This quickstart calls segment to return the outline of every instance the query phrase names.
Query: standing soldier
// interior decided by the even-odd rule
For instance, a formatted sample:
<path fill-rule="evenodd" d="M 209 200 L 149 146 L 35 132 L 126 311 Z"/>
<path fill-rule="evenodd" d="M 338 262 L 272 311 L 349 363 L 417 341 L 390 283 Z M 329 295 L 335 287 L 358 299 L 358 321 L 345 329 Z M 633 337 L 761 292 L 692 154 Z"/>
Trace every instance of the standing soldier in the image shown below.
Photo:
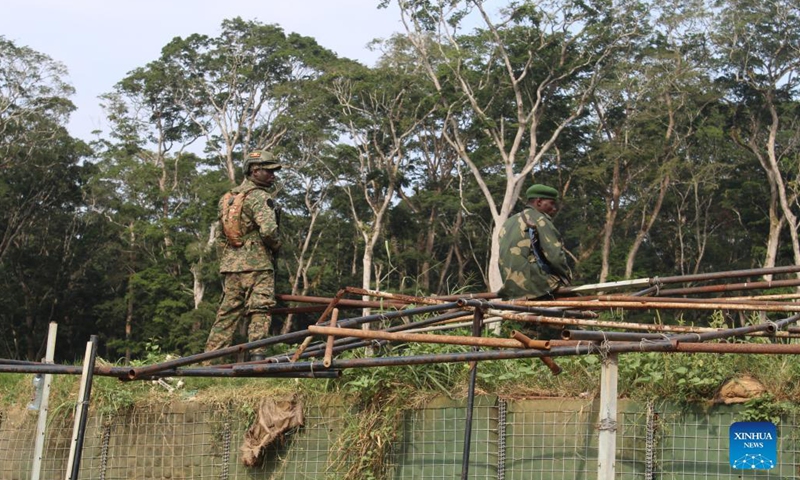
<path fill-rule="evenodd" d="M 524 297 L 528 299 L 551 297 L 559 288 L 570 284 L 571 274 L 563 247 L 560 235 L 553 223 L 551 217 L 557 210 L 558 190 L 545 185 L 535 184 L 526 190 L 527 205 L 525 210 L 509 218 L 502 227 L 500 233 L 500 253 L 499 264 L 503 285 L 499 292 L 502 298 L 513 298 Z"/>
<path fill-rule="evenodd" d="M 271 323 L 270 308 L 275 305 L 274 279 L 275 255 L 280 246 L 278 238 L 278 215 L 275 203 L 266 189 L 273 185 L 276 172 L 282 167 L 269 151 L 259 149 L 249 154 L 243 162 L 244 181 L 222 197 L 219 203 L 219 217 L 223 233 L 218 244 L 218 249 L 221 253 L 220 270 L 224 277 L 224 290 L 220 305 L 205 348 L 206 352 L 220 349 L 231 345 L 235 333 L 241 322 L 246 322 L 248 343 L 268 337 Z M 264 348 L 251 350 L 250 360 L 264 360 Z"/>

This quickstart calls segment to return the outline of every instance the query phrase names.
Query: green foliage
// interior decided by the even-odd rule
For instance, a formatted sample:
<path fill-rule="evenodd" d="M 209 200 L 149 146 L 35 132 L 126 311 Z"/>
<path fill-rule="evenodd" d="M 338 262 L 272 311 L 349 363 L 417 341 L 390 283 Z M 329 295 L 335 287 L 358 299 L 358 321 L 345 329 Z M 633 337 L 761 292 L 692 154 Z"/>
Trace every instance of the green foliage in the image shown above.
<path fill-rule="evenodd" d="M 622 384 L 630 386 L 630 391 L 624 392 L 629 395 L 632 393 L 647 387 L 653 388 L 663 384 L 664 380 L 667 375 L 665 361 L 665 354 L 656 352 L 628 354 L 621 356 L 619 363 L 619 376 Z"/>
<path fill-rule="evenodd" d="M 781 424 L 781 418 L 786 415 L 797 411 L 797 406 L 788 402 L 779 402 L 770 392 L 750 400 L 745 403 L 745 410 L 741 414 L 742 421 L 759 421 L 770 422 L 776 425 Z"/>
<path fill-rule="evenodd" d="M 454 387 L 465 378 L 466 372 L 465 365 L 458 363 L 428 363 L 409 367 L 386 367 L 364 368 L 348 370 L 343 380 L 337 385 L 344 391 L 355 395 L 363 401 L 367 401 L 393 391 L 405 391 L 409 396 L 415 392 L 436 392 L 447 396 L 451 395 Z M 440 345 L 427 343 L 415 343 L 398 346 L 387 347 L 379 353 L 383 356 L 391 356 L 400 355 L 404 356 L 437 354 L 456 351 L 467 351 L 468 347 L 444 347 Z M 361 356 L 361 353 L 352 353 L 342 358 L 355 358 Z"/>

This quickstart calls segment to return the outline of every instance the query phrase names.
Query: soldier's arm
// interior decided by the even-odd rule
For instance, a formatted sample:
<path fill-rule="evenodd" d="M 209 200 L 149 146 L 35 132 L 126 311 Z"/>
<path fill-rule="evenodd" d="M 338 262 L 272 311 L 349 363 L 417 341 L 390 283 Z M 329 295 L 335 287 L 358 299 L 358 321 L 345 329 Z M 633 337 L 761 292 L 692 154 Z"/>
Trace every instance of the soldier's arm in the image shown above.
<path fill-rule="evenodd" d="M 540 224 L 538 230 L 543 254 L 554 273 L 561 277 L 568 283 L 571 281 L 571 273 L 563 247 L 559 233 L 552 224 Z"/>
<path fill-rule="evenodd" d="M 221 253 L 227 244 L 227 238 L 224 232 L 223 224 L 222 219 L 222 211 L 223 213 L 222 203 L 223 199 L 221 198 L 218 203 L 218 214 L 215 228 L 213 234 L 214 236 L 213 241 L 219 255 Z"/>
<path fill-rule="evenodd" d="M 276 251 L 280 246 L 280 242 L 278 238 L 278 226 L 275 211 L 274 203 L 265 192 L 258 190 L 251 193 L 247 198 L 246 205 L 252 209 L 252 217 L 257 225 L 262 242 L 271 250 Z"/>

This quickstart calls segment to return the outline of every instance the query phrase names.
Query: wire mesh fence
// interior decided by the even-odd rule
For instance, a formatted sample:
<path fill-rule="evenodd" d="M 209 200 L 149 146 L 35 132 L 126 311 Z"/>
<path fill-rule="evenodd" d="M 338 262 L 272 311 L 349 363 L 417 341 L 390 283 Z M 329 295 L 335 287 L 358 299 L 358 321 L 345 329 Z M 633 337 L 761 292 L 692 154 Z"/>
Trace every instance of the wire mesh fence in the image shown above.
<path fill-rule="evenodd" d="M 234 406 L 214 406 L 180 401 L 165 407 L 136 409 L 111 415 L 92 412 L 87 423 L 79 478 L 109 480 L 138 478 L 179 479 L 218 479 L 271 478 L 275 479 L 344 478 L 332 466 L 341 458 L 336 446 L 354 413 L 341 405 L 306 405 L 304 426 L 286 435 L 283 440 L 268 447 L 260 467 L 245 467 L 239 459 L 239 448 L 252 416 Z M 779 422 L 778 463 L 772 470 L 732 470 L 728 458 L 728 430 L 731 424 L 742 419 L 742 407 L 724 406 L 693 408 L 651 403 L 620 402 L 617 427 L 616 479 L 648 479 L 671 480 L 739 478 L 766 479 L 800 479 L 800 447 L 797 417 L 789 416 Z M 553 399 L 506 401 L 491 397 L 478 397 L 474 410 L 468 465 L 470 479 L 597 479 L 597 403 L 590 400 Z M 443 479 L 462 478 L 466 410 L 462 402 L 436 401 L 423 408 L 406 411 L 398 430 L 397 439 L 387 457 L 391 479 Z M 36 421 L 35 411 L 0 411 L 0 480 L 31 479 Z M 65 479 L 73 426 L 71 415 L 55 411 L 48 420 L 41 472 L 41 479 Z"/>

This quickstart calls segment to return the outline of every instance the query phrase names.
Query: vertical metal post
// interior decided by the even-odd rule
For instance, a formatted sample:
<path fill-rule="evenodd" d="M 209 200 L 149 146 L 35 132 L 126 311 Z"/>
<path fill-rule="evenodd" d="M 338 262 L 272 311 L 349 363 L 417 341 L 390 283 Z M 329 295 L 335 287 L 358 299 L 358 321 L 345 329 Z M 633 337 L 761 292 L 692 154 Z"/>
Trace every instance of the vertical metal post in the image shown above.
<path fill-rule="evenodd" d="M 609 354 L 602 362 L 599 420 L 598 425 L 599 436 L 598 459 L 598 480 L 614 480 L 615 474 L 615 465 L 617 418 L 618 359 L 616 354 Z"/>
<path fill-rule="evenodd" d="M 506 449 L 507 413 L 507 402 L 502 399 L 498 401 L 498 452 L 497 475 L 497 480 L 505 480 Z"/>
<path fill-rule="evenodd" d="M 655 459 L 656 461 L 655 442 L 656 424 L 658 415 L 655 411 L 654 405 L 651 400 L 647 405 L 646 427 L 645 446 L 645 465 L 644 480 L 655 480 Z"/>
<path fill-rule="evenodd" d="M 76 409 L 76 414 L 65 480 L 77 480 L 79 471 L 83 442 L 85 436 L 85 432 L 92 381 L 97 349 L 97 335 L 92 335 L 88 343 L 84 360 L 81 381 Z"/>
<path fill-rule="evenodd" d="M 37 423 L 31 479 L 36 480 L 40 479 L 47 418 L 49 403 L 49 393 L 53 375 L 51 374 L 45 374 L 41 400 Z M 57 328 L 57 323 L 51 322 L 49 325 L 44 363 L 53 363 Z"/>
<path fill-rule="evenodd" d="M 465 433 L 462 460 L 462 470 L 461 479 L 466 480 L 468 476 L 470 452 L 471 434 L 474 403 L 476 378 L 477 374 L 477 362 L 470 362 L 470 377 L 466 410 Z M 474 313 L 472 328 L 472 335 L 476 337 L 480 337 L 482 333 L 483 319 L 483 311 L 480 307 L 476 307 Z M 473 347 L 473 351 L 477 351 L 479 347 Z"/>

